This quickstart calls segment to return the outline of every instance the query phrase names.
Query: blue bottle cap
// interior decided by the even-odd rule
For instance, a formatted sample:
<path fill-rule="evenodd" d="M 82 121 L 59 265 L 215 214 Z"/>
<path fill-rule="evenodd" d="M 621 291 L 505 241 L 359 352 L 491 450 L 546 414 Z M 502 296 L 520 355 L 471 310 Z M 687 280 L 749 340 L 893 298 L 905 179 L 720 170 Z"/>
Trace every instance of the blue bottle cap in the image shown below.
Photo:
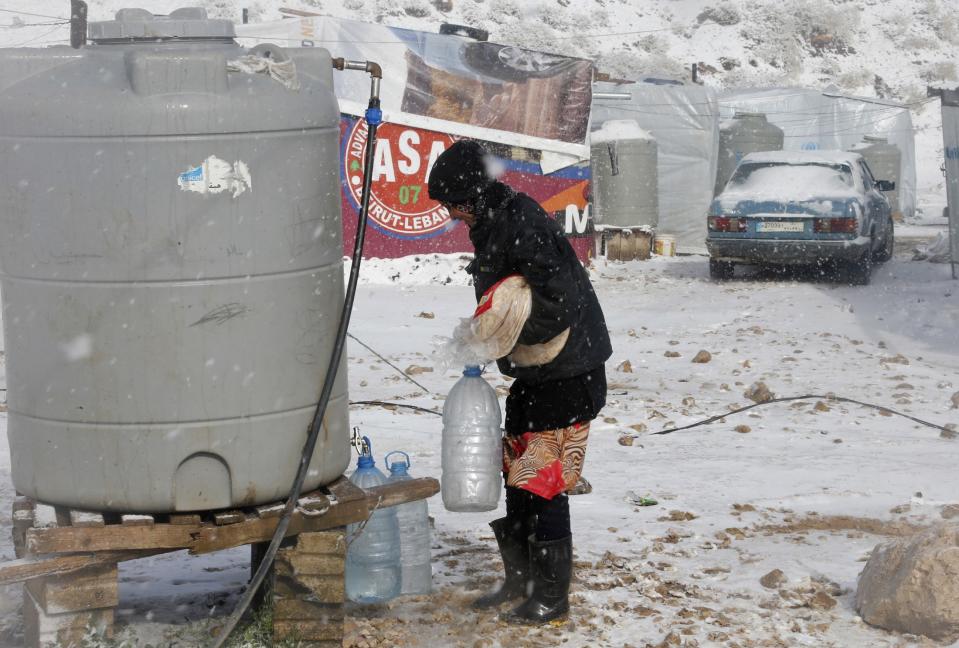
<path fill-rule="evenodd" d="M 463 374 L 464 376 L 473 377 L 480 377 L 482 374 L 482 369 L 477 365 L 467 365 L 464 369 Z"/>

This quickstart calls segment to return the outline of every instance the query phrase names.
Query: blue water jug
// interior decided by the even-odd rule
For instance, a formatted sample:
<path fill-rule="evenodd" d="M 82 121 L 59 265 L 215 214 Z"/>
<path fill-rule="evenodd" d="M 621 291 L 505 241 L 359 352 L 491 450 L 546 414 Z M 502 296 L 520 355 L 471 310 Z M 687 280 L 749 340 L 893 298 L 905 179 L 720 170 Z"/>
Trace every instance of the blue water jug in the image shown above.
<path fill-rule="evenodd" d="M 365 523 L 347 525 L 347 539 L 348 543 L 345 572 L 346 595 L 350 600 L 360 603 L 378 603 L 387 601 L 399 595 L 401 586 L 400 539 L 399 524 L 395 507 L 376 509 Z M 384 474 L 376 468 L 369 439 L 363 436 L 363 442 L 356 469 L 349 478 L 352 483 L 364 489 L 385 484 L 387 480 Z"/>
<path fill-rule="evenodd" d="M 402 594 L 426 594 L 430 592 L 432 575 L 430 553 L 431 544 L 428 508 L 426 499 L 400 504 L 396 509 L 400 532 L 400 539 Z M 390 474 L 388 483 L 408 481 L 412 479 L 409 473 L 410 459 L 408 453 L 395 451 L 387 454 L 384 460 Z M 392 456 L 401 456 L 402 460 L 389 461 Z"/>
<path fill-rule="evenodd" d="M 463 376 L 452 388 L 444 404 L 443 412 L 441 493 L 444 505 L 449 511 L 464 512 L 490 511 L 497 508 L 503 481 L 501 414 L 496 393 L 484 378 L 480 366 L 470 365 L 464 369 Z"/>

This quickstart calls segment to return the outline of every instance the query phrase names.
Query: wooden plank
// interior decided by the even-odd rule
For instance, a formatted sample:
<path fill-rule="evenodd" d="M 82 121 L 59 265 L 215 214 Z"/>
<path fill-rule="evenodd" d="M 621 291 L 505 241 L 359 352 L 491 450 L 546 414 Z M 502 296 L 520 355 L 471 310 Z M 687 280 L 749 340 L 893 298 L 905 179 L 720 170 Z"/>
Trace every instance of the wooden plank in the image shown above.
<path fill-rule="evenodd" d="M 35 557 L 21 559 L 0 564 L 0 585 L 7 585 L 41 577 L 69 573 L 95 565 L 116 563 L 170 552 L 175 550 L 133 551 L 88 553 L 39 558 Z"/>
<path fill-rule="evenodd" d="M 121 516 L 121 524 L 128 527 L 135 526 L 154 526 L 154 517 L 151 515 L 125 514 Z"/>
<path fill-rule="evenodd" d="M 113 525 L 97 528 L 75 528 L 31 529 L 27 530 L 26 551 L 33 554 L 62 553 L 140 549 L 170 549 L 189 548 L 195 541 L 194 536 L 201 527 L 193 526 L 182 526 L 169 524 L 150 527 L 125 527 L 121 525 Z"/>
<path fill-rule="evenodd" d="M 322 493 L 315 492 L 300 498 L 297 503 L 297 507 L 300 511 L 304 511 L 309 515 L 321 515 L 328 511 L 331 505 L 330 499 Z"/>
<path fill-rule="evenodd" d="M 308 532 L 322 531 L 364 521 L 377 504 L 382 508 L 427 498 L 439 492 L 439 482 L 432 478 L 417 478 L 409 481 L 387 484 L 370 489 L 361 499 L 353 499 L 352 489 L 364 494 L 364 490 L 354 487 L 341 490 L 351 500 L 334 503 L 328 512 L 318 517 L 307 517 L 294 512 L 286 536 Z M 202 554 L 271 539 L 278 523 L 278 518 L 260 518 L 242 523 L 221 527 L 207 526 L 196 530 L 196 541 L 189 546 L 192 554 Z"/>
<path fill-rule="evenodd" d="M 237 524 L 220 527 L 210 526 L 198 528 L 196 541 L 189 547 L 192 554 L 202 554 L 252 543 L 266 541 L 271 538 L 279 522 L 279 518 L 262 518 Z M 365 519 L 370 509 L 365 499 L 330 507 L 330 511 L 323 515 L 315 518 L 308 518 L 299 513 L 294 513 L 287 531 L 287 537 L 306 531 L 319 531 L 337 527 Z"/>
<path fill-rule="evenodd" d="M 236 510 L 216 512 L 213 515 L 214 522 L 218 526 L 230 525 L 246 521 L 246 516 L 242 511 Z"/>
<path fill-rule="evenodd" d="M 33 554 L 64 553 L 142 549 L 167 549 L 188 548 L 193 553 L 203 553 L 268 540 L 276 528 L 278 518 L 246 518 L 245 521 L 223 526 L 203 525 L 156 524 L 152 527 L 131 527 L 119 525 L 92 527 L 30 528 L 26 534 L 26 551 Z M 336 488 L 343 496 L 327 513 L 316 517 L 308 517 L 298 513 L 294 514 L 287 535 L 295 535 L 302 532 L 320 531 L 364 521 L 376 505 L 382 508 L 426 498 L 439 492 L 439 482 L 431 477 L 377 486 L 358 499 L 353 499 L 357 490 L 362 495 L 364 491 L 353 486 L 345 487 L 340 483 Z"/>
<path fill-rule="evenodd" d="M 26 582 L 26 588 L 32 595 L 43 611 L 48 614 L 59 614 L 115 607 L 118 605 L 118 570 L 116 564 L 91 567 L 70 574 L 33 579 Z"/>
<path fill-rule="evenodd" d="M 260 518 L 274 518 L 281 517 L 285 507 L 285 503 L 274 503 L 272 504 L 264 505 L 256 507 L 255 511 Z"/>
<path fill-rule="evenodd" d="M 70 526 L 77 527 L 103 527 L 105 523 L 103 515 L 99 513 L 73 510 L 69 510 Z"/>
<path fill-rule="evenodd" d="M 198 514 L 170 514 L 169 519 L 169 523 L 173 525 L 184 526 L 199 526 L 202 522 L 202 517 Z"/>
<path fill-rule="evenodd" d="M 366 491 L 369 497 L 373 500 L 374 504 L 379 500 L 379 508 L 390 507 L 405 503 L 429 498 L 440 492 L 440 483 L 434 478 L 417 478 L 402 482 L 396 482 L 375 487 Z"/>
<path fill-rule="evenodd" d="M 331 504 L 329 496 L 318 490 L 301 496 L 297 503 L 297 508 L 318 515 L 326 512 Z M 271 504 L 263 505 L 252 509 L 256 515 L 262 518 L 274 518 L 281 517 L 285 507 L 285 502 L 277 502 Z"/>
<path fill-rule="evenodd" d="M 332 503 L 352 501 L 362 499 L 365 495 L 364 491 L 344 477 L 340 477 L 339 479 L 325 487 L 328 493 L 334 497 L 330 498 Z"/>

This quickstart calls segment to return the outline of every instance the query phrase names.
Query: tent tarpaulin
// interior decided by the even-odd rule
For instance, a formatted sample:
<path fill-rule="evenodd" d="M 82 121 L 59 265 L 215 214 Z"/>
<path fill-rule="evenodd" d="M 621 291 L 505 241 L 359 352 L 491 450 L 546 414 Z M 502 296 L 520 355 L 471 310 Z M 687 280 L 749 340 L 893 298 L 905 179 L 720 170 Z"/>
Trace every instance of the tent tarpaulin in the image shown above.
<path fill-rule="evenodd" d="M 590 158 L 585 141 L 588 129 L 593 65 L 590 61 L 464 38 L 327 17 L 308 17 L 237 26 L 238 39 L 248 46 L 266 41 L 294 47 L 322 47 L 345 59 L 370 60 L 380 63 L 384 70 L 381 93 L 384 119 L 389 122 L 545 152 L 555 169 Z M 363 74 L 336 74 L 334 84 L 342 113 L 361 117 L 368 103 L 369 81 Z"/>
<path fill-rule="evenodd" d="M 593 99 L 592 126 L 596 130 L 609 119 L 632 119 L 656 138 L 658 148 L 659 232 L 675 235 L 679 252 L 705 253 L 706 216 L 712 197 L 712 191 L 715 180 L 719 137 L 719 107 L 716 91 L 702 86 L 652 83 L 622 83 L 603 82 L 594 84 L 594 93 L 626 93 L 631 99 Z"/>
<path fill-rule="evenodd" d="M 899 148 L 902 156 L 898 189 L 901 210 L 905 217 L 911 217 L 916 211 L 916 159 L 913 124 L 908 106 L 881 100 L 846 96 L 826 91 L 787 87 L 756 90 L 731 90 L 721 94 L 719 100 L 721 115 L 724 119 L 732 117 L 736 111 L 760 112 L 765 114 L 769 122 L 784 130 L 784 150 L 847 150 L 861 141 L 864 135 L 882 136 Z"/>

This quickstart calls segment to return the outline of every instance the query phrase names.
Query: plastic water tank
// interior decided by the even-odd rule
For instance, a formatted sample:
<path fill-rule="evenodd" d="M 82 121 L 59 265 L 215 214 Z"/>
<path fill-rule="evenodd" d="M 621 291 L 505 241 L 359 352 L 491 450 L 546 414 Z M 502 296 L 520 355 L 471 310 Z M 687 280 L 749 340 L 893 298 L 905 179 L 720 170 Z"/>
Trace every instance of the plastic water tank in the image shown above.
<path fill-rule="evenodd" d="M 654 138 L 633 120 L 608 120 L 597 130 L 591 133 L 591 159 L 594 219 L 604 227 L 635 227 L 648 226 L 654 229 L 658 224 L 658 189 L 657 144 Z"/>
<path fill-rule="evenodd" d="M 764 113 L 736 112 L 733 118 L 722 123 L 720 127 L 720 137 L 716 183 L 714 189 L 714 195 L 721 193 L 739 162 L 745 155 L 755 152 L 783 150 L 784 132 L 779 128 L 768 122 Z"/>
<path fill-rule="evenodd" d="M 853 146 L 849 150 L 860 154 L 865 160 L 876 180 L 887 180 L 895 182 L 897 189 L 884 194 L 889 201 L 894 219 L 900 220 L 902 215 L 898 191 L 901 178 L 901 165 L 902 155 L 900 150 L 896 145 L 889 143 L 887 137 L 865 135 L 862 142 Z"/>
<path fill-rule="evenodd" d="M 114 21 L 90 24 L 91 45 L 78 49 L 0 49 L 0 268 L 9 393 L 8 431 L 15 489 L 44 502 L 87 509 L 142 512 L 186 511 L 256 504 L 283 498 L 289 491 L 330 356 L 343 293 L 337 102 L 334 95 L 330 54 L 322 49 L 240 48 L 229 21 L 208 19 L 205 10 L 192 8 L 157 17 L 143 10 L 121 10 Z M 315 488 L 342 475 L 350 459 L 346 370 L 339 374 L 305 488 Z M 285 85 L 268 74 L 230 71 L 228 63 L 248 54 L 294 63 L 298 85 Z"/>

